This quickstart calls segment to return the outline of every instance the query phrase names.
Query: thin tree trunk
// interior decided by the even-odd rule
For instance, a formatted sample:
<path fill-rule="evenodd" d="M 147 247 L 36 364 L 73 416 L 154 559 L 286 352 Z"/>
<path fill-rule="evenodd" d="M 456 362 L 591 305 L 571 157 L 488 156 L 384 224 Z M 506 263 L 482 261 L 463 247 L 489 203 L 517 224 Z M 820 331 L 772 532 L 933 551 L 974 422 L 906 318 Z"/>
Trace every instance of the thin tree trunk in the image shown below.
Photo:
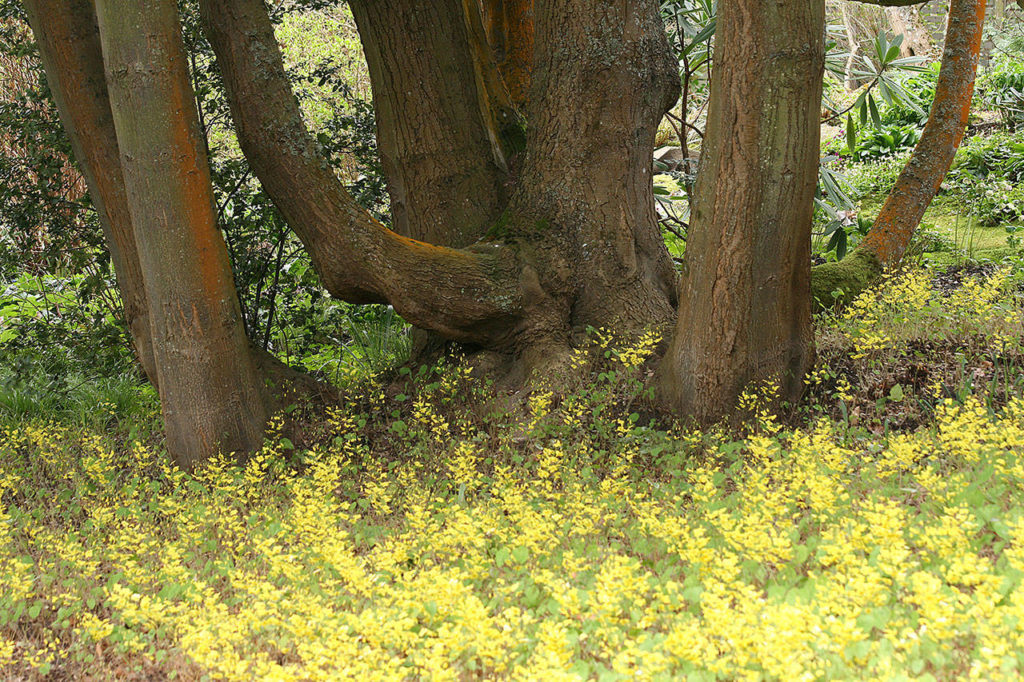
<path fill-rule="evenodd" d="M 827 307 L 835 303 L 835 292 L 842 291 L 845 300 L 850 300 L 872 282 L 884 267 L 894 267 L 902 259 L 927 208 L 940 188 L 965 132 L 972 99 L 982 39 L 986 0 L 950 0 L 944 51 L 933 104 L 922 137 L 892 189 L 872 227 L 860 245 L 843 261 L 816 266 L 813 275 L 813 295 L 818 304 Z"/>
<path fill-rule="evenodd" d="M 168 450 L 182 468 L 190 468 L 220 452 L 249 452 L 261 445 L 266 417 L 264 390 L 246 339 L 225 245 L 217 226 L 209 169 L 188 76 L 175 1 L 97 0 L 97 12 L 111 104 L 127 194 L 151 315 L 153 341 Z"/>
<path fill-rule="evenodd" d="M 920 17 L 920 9 L 916 7 L 890 7 L 885 10 L 892 32 L 897 35 L 902 34 L 904 39 L 900 47 L 901 57 L 927 57 L 931 55 L 933 50 L 931 36 Z"/>
<path fill-rule="evenodd" d="M 844 0 L 840 0 L 840 9 L 845 29 L 846 37 L 849 47 L 849 51 L 845 67 L 845 85 L 848 91 L 853 91 L 860 87 L 861 83 L 859 78 L 854 74 L 854 70 L 859 54 L 860 46 L 857 38 L 855 26 L 847 4 Z"/>
<path fill-rule="evenodd" d="M 708 129 L 702 154 L 681 289 L 679 314 L 671 344 L 658 372 L 660 395 L 676 412 L 707 424 L 731 413 L 743 388 L 757 381 L 777 382 L 782 400 L 794 402 L 801 394 L 803 377 L 813 358 L 809 281 L 810 239 L 818 160 L 820 102 L 824 64 L 824 2 L 797 0 L 739 0 L 719 5 Z"/>
<path fill-rule="evenodd" d="M 93 2 L 89 0 L 26 0 L 25 7 L 38 47 L 50 89 L 75 156 L 78 160 L 101 225 L 114 268 L 130 335 L 141 366 L 152 383 L 158 385 L 146 296 L 121 169 L 118 146 L 104 75 L 103 59 Z"/>
<path fill-rule="evenodd" d="M 943 58 L 934 101 L 920 141 L 886 201 L 864 243 L 885 265 L 892 266 L 901 259 L 925 211 L 939 189 L 964 135 L 969 115 L 982 40 L 986 0 L 951 0 Z"/>

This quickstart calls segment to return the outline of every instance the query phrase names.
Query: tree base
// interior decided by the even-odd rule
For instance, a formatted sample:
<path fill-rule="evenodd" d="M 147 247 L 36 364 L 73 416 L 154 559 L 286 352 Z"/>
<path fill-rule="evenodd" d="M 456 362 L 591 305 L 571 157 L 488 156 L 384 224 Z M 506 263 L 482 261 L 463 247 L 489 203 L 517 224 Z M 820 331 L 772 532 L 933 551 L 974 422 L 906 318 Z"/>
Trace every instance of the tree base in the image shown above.
<path fill-rule="evenodd" d="M 811 269 L 811 291 L 814 310 L 827 310 L 850 302 L 875 281 L 882 274 L 882 264 L 874 254 L 858 248 L 841 261 L 821 264 Z"/>

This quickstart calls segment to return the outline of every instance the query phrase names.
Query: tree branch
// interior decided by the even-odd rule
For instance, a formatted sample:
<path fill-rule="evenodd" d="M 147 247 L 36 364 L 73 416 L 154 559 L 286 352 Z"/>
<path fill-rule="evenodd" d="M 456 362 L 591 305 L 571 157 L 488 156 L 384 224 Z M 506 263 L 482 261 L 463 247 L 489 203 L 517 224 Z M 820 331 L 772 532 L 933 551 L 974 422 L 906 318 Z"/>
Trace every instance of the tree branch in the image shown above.
<path fill-rule="evenodd" d="M 205 27 L 221 68 L 240 144 L 253 170 L 287 222 L 306 247 L 326 289 L 337 298 L 356 303 L 389 302 L 408 322 L 458 341 L 500 346 L 515 326 L 509 322 L 520 315 L 519 263 L 514 251 L 493 242 L 464 249 L 445 248 L 410 239 L 385 228 L 353 200 L 325 162 L 304 123 L 282 63 L 281 54 L 262 0 L 201 0 L 200 5 Z"/>

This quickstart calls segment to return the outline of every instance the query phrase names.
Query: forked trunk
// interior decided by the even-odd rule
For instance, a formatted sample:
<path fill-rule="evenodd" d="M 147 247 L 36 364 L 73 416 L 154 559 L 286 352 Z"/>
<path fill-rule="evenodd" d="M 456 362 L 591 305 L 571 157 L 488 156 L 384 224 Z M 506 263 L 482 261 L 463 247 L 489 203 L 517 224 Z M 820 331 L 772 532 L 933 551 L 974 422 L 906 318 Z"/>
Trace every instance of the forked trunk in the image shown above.
<path fill-rule="evenodd" d="M 448 0 L 425 7 L 406 0 L 353 4 L 371 67 L 375 100 L 384 111 L 380 131 L 391 189 L 400 197 L 404 214 L 396 227 L 415 237 L 433 235 L 440 246 L 412 240 L 382 227 L 361 211 L 320 161 L 297 107 L 261 0 L 201 0 L 202 14 L 224 78 L 242 148 L 269 195 L 309 250 L 324 283 L 334 296 L 354 302 L 387 301 L 413 324 L 447 338 L 523 360 L 527 369 L 550 360 L 590 326 L 632 330 L 668 322 L 673 315 L 676 275 L 657 226 L 653 206 L 649 156 L 659 118 L 678 95 L 678 80 L 654 0 L 597 4 L 583 0 L 551 0 L 533 8 L 531 84 L 521 112 L 528 121 L 525 149 L 507 177 L 497 156 L 489 109 L 502 99 L 491 89 L 492 51 L 479 49 L 473 6 Z M 498 206 L 505 209 L 482 231 L 480 222 Z M 403 127 L 407 114 L 424 125 Z M 457 193 L 451 198 L 433 196 L 440 191 Z M 446 244 L 469 244 L 456 250 Z"/>
<path fill-rule="evenodd" d="M 217 227 L 209 169 L 187 73 L 175 1 L 98 0 L 97 13 L 112 110 L 125 186 L 150 312 L 154 353 L 168 449 L 182 467 L 189 468 L 221 451 L 246 453 L 262 444 L 266 416 L 264 389 L 249 351 L 224 242 Z"/>
<path fill-rule="evenodd" d="M 708 423 L 731 413 L 742 390 L 756 381 L 777 382 L 782 400 L 795 401 L 802 389 L 802 379 L 813 358 L 810 304 L 810 239 L 818 160 L 820 103 L 824 62 L 824 3 L 820 0 L 738 0 L 719 4 L 709 123 L 702 153 L 681 288 L 679 316 L 669 350 L 659 369 L 658 384 L 662 398 L 678 413 Z"/>

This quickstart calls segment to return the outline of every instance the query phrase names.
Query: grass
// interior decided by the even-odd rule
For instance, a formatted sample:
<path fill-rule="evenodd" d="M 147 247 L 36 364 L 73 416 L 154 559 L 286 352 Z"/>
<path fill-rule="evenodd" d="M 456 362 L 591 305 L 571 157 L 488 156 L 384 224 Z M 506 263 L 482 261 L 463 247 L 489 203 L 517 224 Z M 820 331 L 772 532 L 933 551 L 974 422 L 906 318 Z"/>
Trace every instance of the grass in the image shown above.
<path fill-rule="evenodd" d="M 339 409 L 304 416 L 307 438 L 297 446 L 275 432 L 245 468 L 222 461 L 193 476 L 171 469 L 146 416 L 92 423 L 9 417 L 0 431 L 0 677 L 290 679 L 939 679 L 1015 677 L 1024 669 L 1024 421 L 1021 308 L 1012 272 L 1001 272 L 946 293 L 916 271 L 890 281 L 855 302 L 852 312 L 819 318 L 820 357 L 805 400 L 781 420 L 767 412 L 771 386 L 752 386 L 741 402 L 749 418 L 743 427 L 698 431 L 655 418 L 642 407 L 652 334 L 624 348 L 600 334 L 572 360 L 581 378 L 561 393 L 539 389 L 514 409 L 495 401 L 492 389 L 456 365 L 424 369 L 402 389 L 362 383 Z"/>
<path fill-rule="evenodd" d="M 930 204 L 923 217 L 920 232 L 937 238 L 941 246 L 932 245 L 926 246 L 922 261 L 936 267 L 946 267 L 967 262 L 992 262 L 997 263 L 1014 254 L 1016 250 L 1007 245 L 1008 234 L 1004 226 L 979 226 L 977 217 L 965 212 L 951 199 L 941 196 Z M 872 196 L 860 201 L 860 213 L 873 217 L 881 209 L 882 199 Z"/>

